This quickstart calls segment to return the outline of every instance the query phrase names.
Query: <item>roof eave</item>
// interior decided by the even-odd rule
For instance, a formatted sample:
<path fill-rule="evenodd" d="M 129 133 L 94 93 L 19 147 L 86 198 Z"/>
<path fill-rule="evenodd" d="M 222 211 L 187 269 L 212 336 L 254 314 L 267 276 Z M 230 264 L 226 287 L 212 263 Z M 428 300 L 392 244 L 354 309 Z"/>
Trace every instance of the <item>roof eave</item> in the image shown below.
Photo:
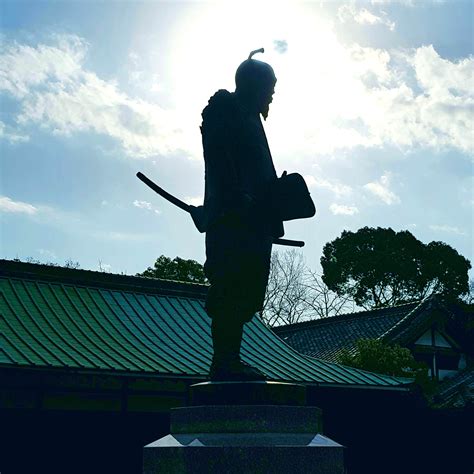
<path fill-rule="evenodd" d="M 209 380 L 207 374 L 170 374 L 155 372 L 148 372 L 116 371 L 104 370 L 86 369 L 63 367 L 53 367 L 39 366 L 35 367 L 6 364 L 0 364 L 0 369 L 25 370 L 35 372 L 50 372 L 54 373 L 67 372 L 70 374 L 85 375 L 95 375 L 107 377 L 142 378 L 167 379 L 193 381 L 197 383 Z M 312 381 L 300 381 L 281 379 L 271 381 L 301 384 L 312 387 L 325 388 L 350 389 L 369 389 L 399 391 L 410 391 L 410 387 L 414 384 L 388 385 L 362 384 L 331 383 Z"/>

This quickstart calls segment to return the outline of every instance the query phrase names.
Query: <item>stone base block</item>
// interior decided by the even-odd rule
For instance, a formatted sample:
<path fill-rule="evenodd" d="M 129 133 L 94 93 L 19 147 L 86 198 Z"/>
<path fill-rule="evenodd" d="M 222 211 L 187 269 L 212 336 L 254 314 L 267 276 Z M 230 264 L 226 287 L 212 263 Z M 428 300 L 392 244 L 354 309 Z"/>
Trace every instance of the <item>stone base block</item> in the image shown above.
<path fill-rule="evenodd" d="M 289 445 L 273 445 L 263 446 L 258 436 L 252 435 L 254 446 L 239 445 L 239 439 L 228 437 L 225 442 L 234 445 L 218 446 L 205 445 L 208 441 L 200 435 L 196 435 L 190 445 L 180 445 L 179 439 L 166 437 L 155 443 L 178 443 L 173 447 L 153 443 L 145 447 L 144 458 L 144 474 L 191 474 L 297 474 L 301 473 L 322 474 L 344 474 L 344 465 L 342 447 L 321 435 L 316 435 L 308 445 L 293 444 L 295 440 L 291 440 Z M 283 438 L 270 440 L 280 442 Z"/>
<path fill-rule="evenodd" d="M 196 406 L 175 408 L 171 410 L 171 434 L 199 433 L 288 433 L 309 434 L 322 433 L 322 417 L 321 410 L 315 407 L 265 405 L 211 405 L 207 406 Z"/>
<path fill-rule="evenodd" d="M 144 473 L 149 474 L 190 474 L 218 473 L 227 474 L 286 474 L 291 473 L 344 474 L 343 447 L 320 433 L 321 411 L 315 407 L 272 405 L 209 405 L 171 409 L 171 434 L 164 437 L 144 447 Z"/>
<path fill-rule="evenodd" d="M 189 389 L 189 405 L 267 405 L 306 406 L 307 389 L 305 385 L 301 384 L 270 381 L 261 381 L 243 382 L 234 381 L 230 382 L 205 382 L 191 385 Z"/>

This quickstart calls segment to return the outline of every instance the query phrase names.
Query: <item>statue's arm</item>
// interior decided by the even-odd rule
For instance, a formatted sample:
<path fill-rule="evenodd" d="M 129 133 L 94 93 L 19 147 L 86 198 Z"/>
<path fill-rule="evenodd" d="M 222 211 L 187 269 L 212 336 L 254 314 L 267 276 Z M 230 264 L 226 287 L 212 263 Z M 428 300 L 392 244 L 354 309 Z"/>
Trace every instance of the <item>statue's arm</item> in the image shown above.
<path fill-rule="evenodd" d="M 240 162 L 242 153 L 240 143 L 242 139 L 238 113 L 231 102 L 222 103 L 216 110 L 215 101 L 211 106 L 212 98 L 208 106 L 203 112 L 203 123 L 201 128 L 206 166 L 206 189 L 208 193 L 210 207 L 217 210 L 220 217 L 234 217 L 238 221 L 249 216 L 255 205 L 254 199 L 246 189 L 241 170 Z"/>
<path fill-rule="evenodd" d="M 214 180 L 218 189 L 216 194 L 222 203 L 222 209 L 226 214 L 239 215 L 242 217 L 246 217 L 252 209 L 255 204 L 254 198 L 247 192 L 241 178 L 239 170 L 239 156 L 232 144 L 226 141 L 209 153 L 208 167 L 211 173 L 214 173 Z"/>

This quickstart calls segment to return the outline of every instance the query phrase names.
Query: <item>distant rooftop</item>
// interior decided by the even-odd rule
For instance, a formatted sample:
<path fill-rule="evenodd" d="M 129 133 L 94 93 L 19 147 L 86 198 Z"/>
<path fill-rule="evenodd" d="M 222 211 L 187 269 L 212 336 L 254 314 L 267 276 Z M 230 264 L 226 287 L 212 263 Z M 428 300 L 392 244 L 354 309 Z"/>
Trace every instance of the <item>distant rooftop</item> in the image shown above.
<path fill-rule="evenodd" d="M 355 350 L 357 340 L 364 338 L 375 339 L 388 339 L 395 343 L 407 336 L 426 319 L 426 309 L 432 304 L 432 300 L 426 300 L 385 308 L 358 312 L 275 327 L 273 331 L 290 345 L 301 353 L 331 361 L 336 361 L 338 355 L 342 349 Z"/>

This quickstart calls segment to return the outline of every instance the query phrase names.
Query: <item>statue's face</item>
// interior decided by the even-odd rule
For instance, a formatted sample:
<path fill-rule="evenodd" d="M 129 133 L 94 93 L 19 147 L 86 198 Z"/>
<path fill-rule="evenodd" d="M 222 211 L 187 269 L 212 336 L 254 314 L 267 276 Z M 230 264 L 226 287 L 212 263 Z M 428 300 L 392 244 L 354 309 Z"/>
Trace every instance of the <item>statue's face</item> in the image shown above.
<path fill-rule="evenodd" d="M 259 97 L 259 111 L 265 120 L 267 119 L 269 111 L 269 105 L 273 100 L 273 96 L 275 92 L 275 88 L 276 80 L 275 81 L 264 86 L 260 92 Z"/>

